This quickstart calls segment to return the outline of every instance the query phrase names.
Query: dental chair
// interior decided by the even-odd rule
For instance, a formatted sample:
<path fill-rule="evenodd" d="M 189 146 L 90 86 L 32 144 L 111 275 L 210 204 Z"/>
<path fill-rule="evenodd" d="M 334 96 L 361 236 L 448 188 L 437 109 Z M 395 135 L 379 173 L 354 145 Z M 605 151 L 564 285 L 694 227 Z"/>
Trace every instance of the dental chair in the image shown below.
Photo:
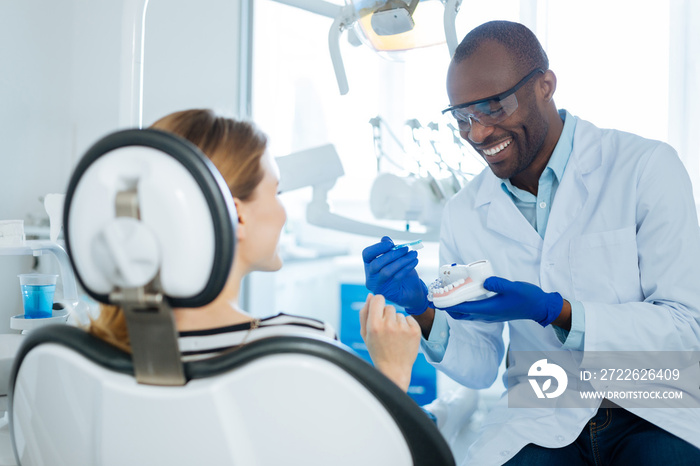
<path fill-rule="evenodd" d="M 10 432 L 17 462 L 21 465 L 329 465 L 454 465 L 449 447 L 432 422 L 404 392 L 340 343 L 305 337 L 276 337 L 259 340 L 217 357 L 182 363 L 171 309 L 175 307 L 200 307 L 212 301 L 223 289 L 234 257 L 236 215 L 231 195 L 217 170 L 191 143 L 169 134 L 153 130 L 128 130 L 108 135 L 92 147 L 79 163 L 69 184 L 64 212 L 66 246 L 79 281 L 87 293 L 98 302 L 122 306 L 126 317 L 133 354 L 128 354 L 82 330 L 71 326 L 48 326 L 28 334 L 12 369 L 9 397 Z"/>

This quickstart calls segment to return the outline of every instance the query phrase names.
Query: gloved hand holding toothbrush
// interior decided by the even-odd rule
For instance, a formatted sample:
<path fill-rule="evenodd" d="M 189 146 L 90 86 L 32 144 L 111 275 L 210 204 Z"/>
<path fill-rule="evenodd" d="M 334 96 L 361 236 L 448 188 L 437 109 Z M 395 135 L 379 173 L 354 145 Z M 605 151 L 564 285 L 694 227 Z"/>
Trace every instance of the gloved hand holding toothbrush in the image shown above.
<path fill-rule="evenodd" d="M 417 252 L 411 250 L 407 247 L 401 247 L 397 249 L 393 249 L 395 245 L 391 238 L 384 236 L 381 241 L 364 249 L 362 253 L 366 280 L 366 286 L 373 294 L 381 294 L 388 300 L 400 305 L 411 315 L 418 315 L 423 313 L 430 305 L 427 295 L 427 288 L 424 282 L 419 278 L 415 268 L 418 263 Z"/>

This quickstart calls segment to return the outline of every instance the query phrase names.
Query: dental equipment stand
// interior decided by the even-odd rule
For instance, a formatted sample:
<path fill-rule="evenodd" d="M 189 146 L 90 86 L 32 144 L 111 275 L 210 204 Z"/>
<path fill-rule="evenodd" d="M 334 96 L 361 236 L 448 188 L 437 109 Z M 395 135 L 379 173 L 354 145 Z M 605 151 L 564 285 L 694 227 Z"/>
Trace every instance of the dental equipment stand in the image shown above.
<path fill-rule="evenodd" d="M 344 175 L 344 169 L 333 144 L 328 144 L 276 158 L 281 176 L 279 191 L 286 192 L 308 186 L 313 188 L 312 201 L 307 205 L 306 216 L 308 223 L 316 226 L 354 234 L 376 237 L 389 235 L 396 240 L 413 241 L 421 239 L 425 241 L 437 241 L 439 237 L 439 222 L 428 223 L 423 232 L 397 229 L 353 219 L 333 212 L 327 198 L 337 179 Z M 426 186 L 425 201 L 418 211 L 426 210 L 432 212 L 441 207 L 439 203 L 430 199 L 430 190 Z M 395 196 L 384 196 L 388 193 L 384 189 L 376 203 L 381 203 L 390 198 L 394 201 L 392 205 L 406 203 Z M 414 191 L 418 192 L 419 186 L 414 186 Z M 405 212 L 402 204 L 400 211 Z"/>
<path fill-rule="evenodd" d="M 75 277 L 67 254 L 64 248 L 55 241 L 61 226 L 60 222 L 56 223 L 61 216 L 50 215 L 52 240 L 29 240 L 18 246 L 0 247 L 0 256 L 9 255 L 31 255 L 35 257 L 48 253 L 53 255 L 57 260 L 62 284 L 62 298 L 54 299 L 54 304 L 59 304 L 60 309 L 54 309 L 51 317 L 40 319 L 25 319 L 23 314 L 12 316 L 10 325 L 11 329 L 20 330 L 22 334 L 0 334 L 0 466 L 16 466 L 9 432 L 7 406 L 8 385 L 11 371 L 16 354 L 26 334 L 30 331 L 45 325 L 66 323 L 70 315 L 80 307 Z"/>

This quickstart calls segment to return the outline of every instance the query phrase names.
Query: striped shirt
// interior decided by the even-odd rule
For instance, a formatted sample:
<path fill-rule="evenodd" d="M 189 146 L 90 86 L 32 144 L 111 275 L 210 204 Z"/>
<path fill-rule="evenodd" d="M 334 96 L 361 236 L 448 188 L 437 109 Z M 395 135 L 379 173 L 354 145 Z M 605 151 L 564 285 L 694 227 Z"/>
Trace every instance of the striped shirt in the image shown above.
<path fill-rule="evenodd" d="M 277 315 L 240 324 L 210 329 L 179 332 L 179 346 L 183 361 L 191 361 L 213 357 L 236 348 L 252 341 L 275 336 L 319 336 L 337 340 L 336 332 L 331 326 L 321 321 L 311 318 L 281 313 Z"/>

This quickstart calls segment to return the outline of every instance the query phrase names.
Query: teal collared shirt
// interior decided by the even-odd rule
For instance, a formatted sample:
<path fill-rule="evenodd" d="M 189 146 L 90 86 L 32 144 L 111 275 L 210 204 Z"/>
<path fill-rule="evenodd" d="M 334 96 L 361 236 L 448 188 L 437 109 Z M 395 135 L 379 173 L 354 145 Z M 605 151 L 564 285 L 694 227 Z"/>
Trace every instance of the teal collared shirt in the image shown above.
<path fill-rule="evenodd" d="M 577 121 L 564 110 L 560 110 L 560 115 L 564 123 L 562 132 L 548 163 L 540 177 L 537 196 L 529 192 L 516 187 L 507 179 L 500 184 L 503 189 L 511 198 L 520 211 L 542 238 L 544 238 L 552 203 L 557 189 L 560 183 L 573 148 L 573 137 Z"/>
<path fill-rule="evenodd" d="M 509 194 L 515 205 L 542 238 L 544 238 L 551 209 L 552 203 L 573 149 L 573 143 L 576 121 L 566 110 L 560 110 L 559 114 L 564 122 L 562 132 L 548 163 L 539 180 L 537 196 L 516 187 L 507 179 L 501 182 L 501 186 L 504 191 Z M 583 304 L 577 301 L 568 300 L 572 308 L 572 319 L 571 330 L 567 331 L 555 326 L 552 327 L 558 338 L 563 344 L 563 348 L 583 351 L 585 322 Z M 436 312 L 432 328 L 428 340 L 423 340 L 422 347 L 431 360 L 437 362 L 442 360 L 449 335 L 449 329 L 444 312 Z"/>

